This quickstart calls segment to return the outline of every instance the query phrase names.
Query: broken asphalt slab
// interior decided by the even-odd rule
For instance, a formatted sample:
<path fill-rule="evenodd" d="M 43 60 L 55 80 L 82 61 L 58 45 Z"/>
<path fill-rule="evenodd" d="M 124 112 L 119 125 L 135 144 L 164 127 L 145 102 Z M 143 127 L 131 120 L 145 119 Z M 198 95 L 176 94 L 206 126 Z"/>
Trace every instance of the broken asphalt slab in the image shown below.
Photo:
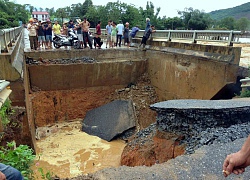
<path fill-rule="evenodd" d="M 83 121 L 82 131 L 83 131 L 91 135 L 97 136 L 107 141 L 111 141 L 113 138 L 122 133 L 134 127 L 135 127 L 136 118 L 132 101 L 119 100 L 115 100 L 115 101 L 94 109 L 87 112 L 85 117 Z"/>

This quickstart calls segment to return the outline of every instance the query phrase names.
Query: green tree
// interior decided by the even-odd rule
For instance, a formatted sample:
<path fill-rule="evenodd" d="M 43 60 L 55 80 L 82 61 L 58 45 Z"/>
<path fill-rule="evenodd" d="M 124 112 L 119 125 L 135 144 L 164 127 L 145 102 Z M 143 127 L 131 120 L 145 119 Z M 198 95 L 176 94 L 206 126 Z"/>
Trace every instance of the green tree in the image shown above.
<path fill-rule="evenodd" d="M 143 27 L 141 26 L 145 24 L 144 18 L 143 20 L 142 14 L 140 14 L 138 10 L 135 6 L 131 5 L 126 5 L 125 10 L 124 8 L 125 12 L 123 14 L 121 19 L 122 19 L 124 23 L 128 22 L 130 23 L 130 27 L 133 27 L 137 25 Z"/>
<path fill-rule="evenodd" d="M 89 23 L 90 21 L 91 27 L 96 27 L 97 23 L 97 22 L 101 20 L 100 7 L 98 6 L 91 6 L 88 10 L 87 14 L 86 15 L 88 18 Z"/>
<path fill-rule="evenodd" d="M 206 30 L 204 29 L 207 29 L 211 23 L 212 19 L 211 21 L 210 15 L 209 15 L 204 12 L 197 9 L 194 10 L 191 6 L 190 8 L 185 8 L 184 11 L 178 11 L 178 13 L 181 17 L 182 20 L 184 24 L 185 29 Z"/>
<path fill-rule="evenodd" d="M 34 6 L 29 6 L 30 15 L 31 14 L 33 14 L 31 13 L 35 10 Z"/>
<path fill-rule="evenodd" d="M 0 0 L 0 16 L 1 20 L 0 24 L 0 28 L 5 28 L 18 26 L 19 25 L 18 21 L 26 22 L 30 15 L 26 7 L 28 5 L 22 5 L 13 3 L 6 0 Z"/>
<path fill-rule="evenodd" d="M 107 18 L 115 22 L 118 22 L 120 20 L 121 14 L 121 9 L 120 4 L 117 0 L 117 2 L 108 2 L 105 8 L 106 10 Z"/>
<path fill-rule="evenodd" d="M 235 18 L 231 17 L 227 17 L 219 21 L 219 27 L 223 29 L 232 30 L 236 29 L 235 28 L 236 21 Z"/>
<path fill-rule="evenodd" d="M 80 3 L 76 4 L 72 4 L 71 7 L 71 16 L 74 17 L 78 17 L 83 18 L 84 14 L 85 15 L 83 11 L 83 5 Z"/>
<path fill-rule="evenodd" d="M 68 18 L 68 16 L 65 8 L 60 8 L 58 9 L 57 9 L 55 14 L 56 16 L 57 17 L 61 19 L 58 21 L 62 23 L 60 24 L 64 23 L 64 19 L 67 18 Z"/>
<path fill-rule="evenodd" d="M 163 28 L 160 29 L 173 29 L 171 30 L 180 29 L 185 29 L 184 24 L 181 18 L 177 17 L 172 18 L 168 18 L 164 17 L 161 21 L 163 21 Z"/>
<path fill-rule="evenodd" d="M 158 21 L 159 20 L 158 17 L 159 14 L 161 9 L 160 7 L 156 8 L 156 12 L 155 13 L 155 8 L 154 4 L 150 1 L 147 1 L 146 7 L 145 11 L 143 8 L 140 8 L 139 10 L 142 15 L 144 24 L 143 27 L 145 27 L 145 20 L 146 18 L 150 18 L 151 25 L 152 24 L 154 24 L 157 29 L 158 29 L 161 27 L 157 25 L 159 24 Z"/>
<path fill-rule="evenodd" d="M 237 30 L 239 30 L 244 31 L 249 30 L 250 26 L 249 28 L 250 24 L 250 21 L 245 17 L 244 17 L 240 18 L 240 19 L 236 21 L 236 25 L 235 26 Z"/>
<path fill-rule="evenodd" d="M 92 0 L 85 0 L 83 4 L 82 5 L 82 16 L 86 15 L 88 11 L 93 5 L 93 4 Z"/>

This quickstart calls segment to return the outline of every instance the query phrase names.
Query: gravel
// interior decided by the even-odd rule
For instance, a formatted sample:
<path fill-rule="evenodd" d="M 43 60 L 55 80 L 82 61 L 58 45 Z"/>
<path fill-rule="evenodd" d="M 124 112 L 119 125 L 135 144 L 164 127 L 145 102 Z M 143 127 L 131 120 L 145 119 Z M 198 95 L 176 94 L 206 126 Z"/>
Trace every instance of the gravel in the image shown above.
<path fill-rule="evenodd" d="M 35 60 L 32 58 L 27 58 L 26 60 L 26 64 L 37 64 L 35 65 L 44 64 L 70 64 L 87 63 L 94 63 L 98 62 L 98 61 L 90 57 L 80 57 L 82 58 L 68 59 L 63 59 L 65 58 L 57 59 L 50 60 L 48 59 L 42 59 L 42 58 Z"/>
<path fill-rule="evenodd" d="M 198 148 L 204 146 L 204 145 L 208 145 L 222 143 L 226 144 L 227 143 L 235 141 L 236 139 L 245 138 L 250 134 L 250 122 L 246 123 L 234 125 L 233 125 L 228 128 L 219 127 L 215 128 L 209 128 L 204 131 L 203 131 L 197 136 L 193 136 L 189 138 L 187 138 L 181 141 L 181 144 L 186 144 L 186 154 L 191 154 L 195 152 Z"/>

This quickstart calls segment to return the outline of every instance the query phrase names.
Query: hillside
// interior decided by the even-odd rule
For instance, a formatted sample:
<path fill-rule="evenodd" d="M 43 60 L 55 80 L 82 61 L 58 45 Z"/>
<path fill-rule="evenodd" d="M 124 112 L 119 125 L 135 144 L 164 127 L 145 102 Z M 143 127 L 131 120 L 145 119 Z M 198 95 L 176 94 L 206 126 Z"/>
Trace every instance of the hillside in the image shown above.
<path fill-rule="evenodd" d="M 236 18 L 234 19 L 239 19 L 243 17 L 247 17 L 250 21 L 250 2 L 243 4 L 232 8 L 224 9 L 213 11 L 209 13 L 212 19 L 219 20 L 227 17 L 231 17 L 229 16 Z"/>

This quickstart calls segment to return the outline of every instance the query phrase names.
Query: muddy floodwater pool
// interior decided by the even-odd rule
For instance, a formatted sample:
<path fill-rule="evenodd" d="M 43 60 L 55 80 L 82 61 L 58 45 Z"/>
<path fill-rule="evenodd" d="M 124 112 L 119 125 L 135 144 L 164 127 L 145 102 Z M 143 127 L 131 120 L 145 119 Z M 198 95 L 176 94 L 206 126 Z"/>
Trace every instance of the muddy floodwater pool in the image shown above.
<path fill-rule="evenodd" d="M 109 142 L 103 140 L 98 137 L 89 135 L 81 131 L 81 124 L 80 121 L 66 123 L 60 124 L 59 130 L 55 133 L 51 133 L 49 136 L 36 141 L 37 151 L 36 159 L 35 164 L 32 169 L 34 170 L 35 176 L 37 180 L 42 175 L 37 169 L 42 168 L 44 173 L 49 173 L 57 176 L 61 178 L 71 177 L 75 177 L 80 174 L 85 174 L 94 172 L 102 169 L 108 167 L 118 167 L 120 164 L 120 160 L 122 152 L 125 146 L 125 142 L 121 140 L 116 140 Z"/>

